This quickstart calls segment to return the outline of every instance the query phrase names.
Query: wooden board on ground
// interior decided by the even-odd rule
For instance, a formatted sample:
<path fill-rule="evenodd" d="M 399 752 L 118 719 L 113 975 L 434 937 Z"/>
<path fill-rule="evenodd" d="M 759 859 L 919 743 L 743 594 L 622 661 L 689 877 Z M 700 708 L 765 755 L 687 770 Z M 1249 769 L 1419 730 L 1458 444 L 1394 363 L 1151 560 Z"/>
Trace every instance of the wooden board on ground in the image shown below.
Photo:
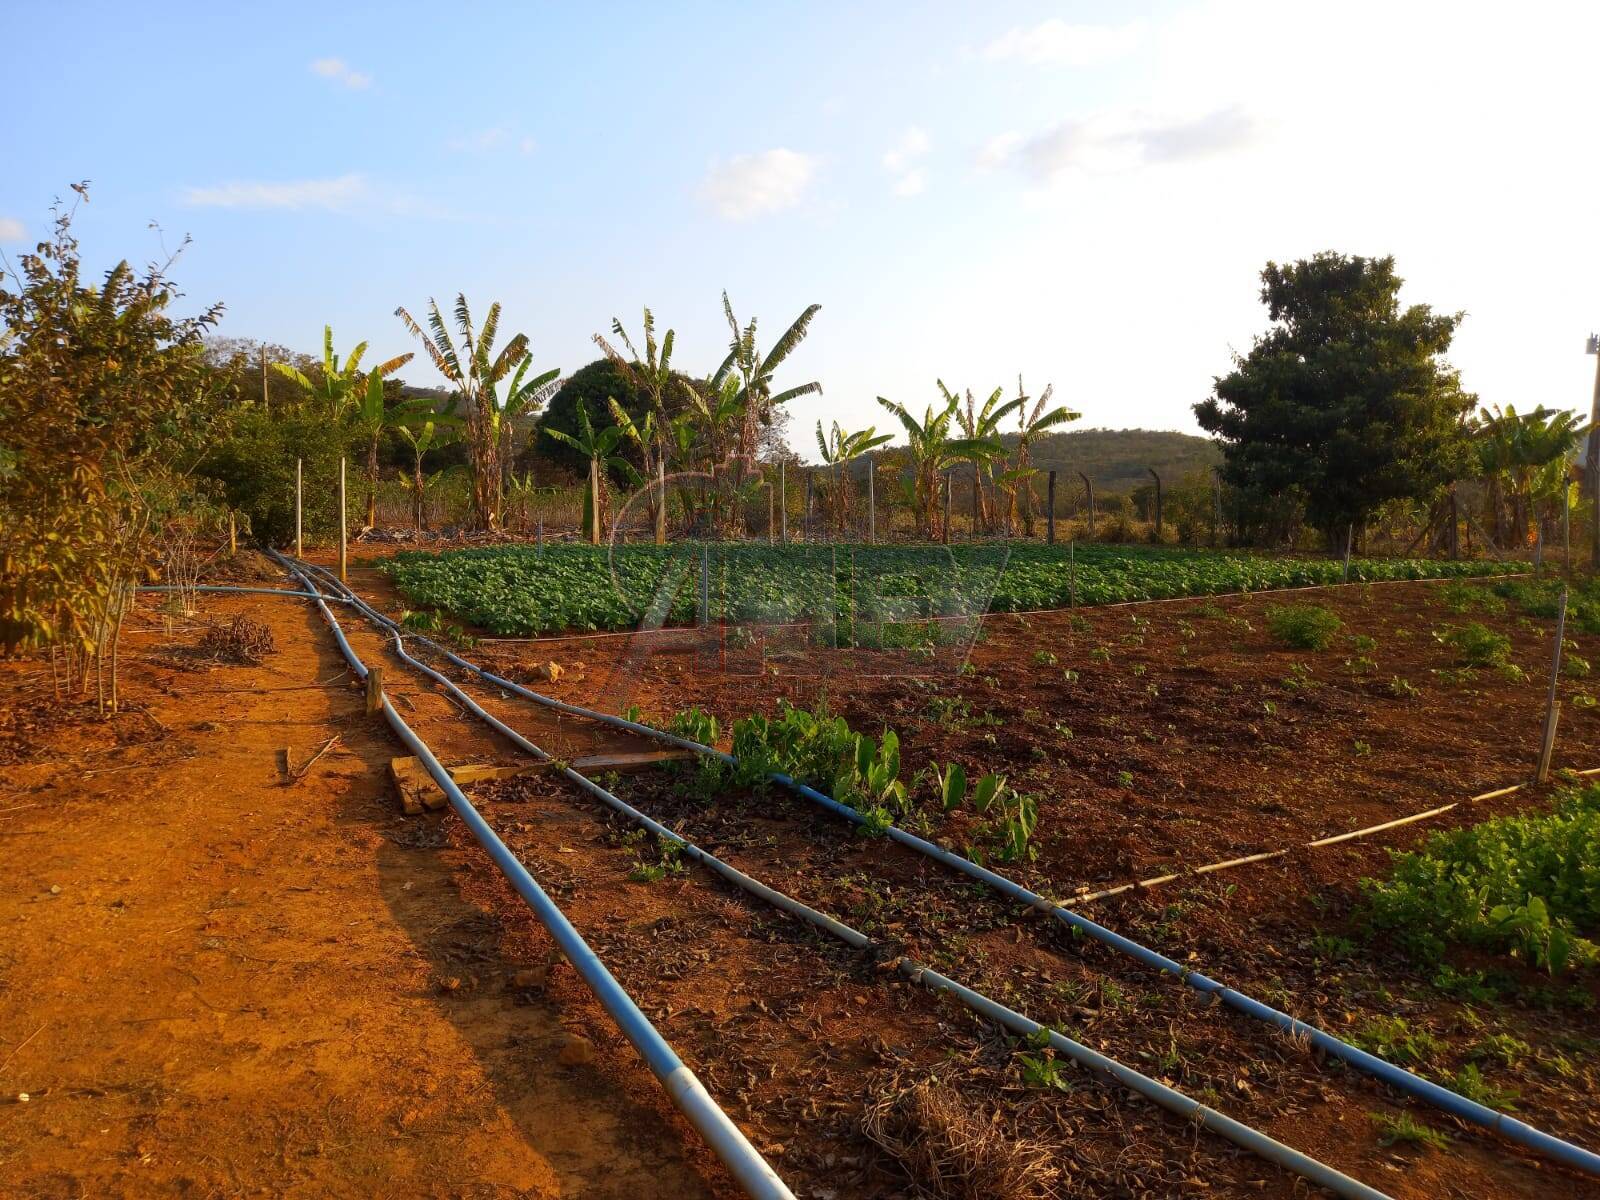
<path fill-rule="evenodd" d="M 447 803 L 445 795 L 414 756 L 391 758 L 388 768 L 404 813 L 411 815 L 444 808 Z M 569 765 L 576 771 L 588 775 L 610 772 L 630 772 L 692 757 L 695 752 L 679 749 L 588 755 L 574 760 Z M 555 764 L 545 761 L 515 765 L 470 764 L 448 768 L 452 779 L 460 786 L 552 770 Z"/>

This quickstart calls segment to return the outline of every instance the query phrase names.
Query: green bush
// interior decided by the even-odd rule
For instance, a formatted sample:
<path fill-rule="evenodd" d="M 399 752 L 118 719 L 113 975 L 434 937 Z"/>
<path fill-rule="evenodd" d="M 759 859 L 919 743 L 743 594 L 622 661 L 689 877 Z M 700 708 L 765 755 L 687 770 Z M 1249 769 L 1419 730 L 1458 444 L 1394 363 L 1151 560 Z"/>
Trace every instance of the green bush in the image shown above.
<path fill-rule="evenodd" d="M 1436 639 L 1454 652 L 1459 662 L 1467 666 L 1482 667 L 1500 667 L 1508 664 L 1511 646 L 1509 637 L 1491 630 L 1478 621 L 1463 626 L 1448 628 L 1435 633 Z"/>
<path fill-rule="evenodd" d="M 1328 647 L 1341 627 L 1340 618 L 1329 609 L 1313 604 L 1296 604 L 1284 606 L 1270 606 L 1267 610 L 1267 624 L 1272 635 L 1282 643 L 1295 649 L 1322 650 Z"/>
<path fill-rule="evenodd" d="M 1553 812 L 1497 818 L 1471 827 L 1433 835 L 1421 851 L 1398 854 L 1389 880 L 1362 880 L 1371 928 L 1390 935 L 1403 950 L 1422 963 L 1435 964 L 1454 946 L 1468 946 L 1520 958 L 1553 974 L 1600 960 L 1600 949 L 1591 938 L 1600 928 L 1600 784 L 1561 792 Z"/>

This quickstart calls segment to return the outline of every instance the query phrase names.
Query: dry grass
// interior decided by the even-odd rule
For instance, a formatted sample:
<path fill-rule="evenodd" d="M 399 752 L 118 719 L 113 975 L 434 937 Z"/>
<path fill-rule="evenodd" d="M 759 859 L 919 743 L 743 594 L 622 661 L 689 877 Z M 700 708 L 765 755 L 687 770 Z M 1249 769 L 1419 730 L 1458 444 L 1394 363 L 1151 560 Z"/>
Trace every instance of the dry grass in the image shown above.
<path fill-rule="evenodd" d="M 259 665 L 265 656 L 275 652 L 276 648 L 271 630 L 266 626 L 241 614 L 227 624 L 209 628 L 198 645 L 198 653 L 212 659 L 250 665 Z"/>
<path fill-rule="evenodd" d="M 868 1102 L 861 1124 L 866 1136 L 893 1156 L 911 1176 L 920 1195 L 963 1200 L 1042 1200 L 1060 1195 L 1061 1172 L 1046 1144 L 1016 1137 L 1005 1125 L 997 1112 L 984 1115 L 965 1104 L 953 1089 L 930 1077 L 907 1088 L 887 1086 Z"/>

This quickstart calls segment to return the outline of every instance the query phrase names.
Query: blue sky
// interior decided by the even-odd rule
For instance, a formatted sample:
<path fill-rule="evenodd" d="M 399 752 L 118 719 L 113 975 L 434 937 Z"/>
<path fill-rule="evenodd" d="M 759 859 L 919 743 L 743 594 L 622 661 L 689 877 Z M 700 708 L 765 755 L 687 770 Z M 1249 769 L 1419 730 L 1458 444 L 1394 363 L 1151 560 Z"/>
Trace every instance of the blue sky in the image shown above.
<path fill-rule="evenodd" d="M 807 302 L 824 307 L 784 380 L 821 379 L 825 395 L 796 404 L 792 441 L 805 453 L 816 418 L 884 427 L 878 393 L 919 407 L 934 396 L 934 379 L 977 390 L 1049 383 L 1093 425 L 1194 429 L 1190 407 L 1263 323 L 1255 276 L 1263 263 L 1328 249 L 1397 256 L 1411 299 L 1469 312 L 1452 358 L 1486 402 L 1585 406 L 1592 376 L 1582 339 L 1600 320 L 1600 169 L 1590 79 L 1600 20 L 1595 4 L 1172 0 L 1160 3 L 494 5 L 161 5 L 20 3 L 9 6 L 8 93 L 14 98 L 0 176 L 0 248 L 11 252 L 43 233 L 49 201 L 78 178 L 94 181 L 79 230 L 91 259 L 156 257 L 155 220 L 170 243 L 194 236 L 177 274 L 193 302 L 226 301 L 224 332 L 314 350 L 328 321 L 342 349 L 364 338 L 385 354 L 411 348 L 392 310 L 465 291 L 477 309 L 501 299 L 505 328 L 528 332 L 538 364 L 573 370 L 596 355 L 588 337 L 647 305 L 678 332 L 679 366 L 703 373 L 726 351 L 720 290 L 774 337 Z"/>

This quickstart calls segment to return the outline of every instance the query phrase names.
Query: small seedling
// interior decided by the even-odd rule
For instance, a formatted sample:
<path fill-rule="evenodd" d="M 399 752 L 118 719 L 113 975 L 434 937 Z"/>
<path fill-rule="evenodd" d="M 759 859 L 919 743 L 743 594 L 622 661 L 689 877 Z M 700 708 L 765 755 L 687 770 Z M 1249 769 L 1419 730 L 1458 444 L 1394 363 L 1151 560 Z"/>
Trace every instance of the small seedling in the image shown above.
<path fill-rule="evenodd" d="M 1396 1116 L 1379 1113 L 1368 1114 L 1380 1130 L 1380 1144 L 1386 1147 L 1399 1143 L 1421 1145 L 1434 1150 L 1448 1149 L 1450 1142 L 1448 1135 L 1416 1120 L 1404 1112 Z"/>

